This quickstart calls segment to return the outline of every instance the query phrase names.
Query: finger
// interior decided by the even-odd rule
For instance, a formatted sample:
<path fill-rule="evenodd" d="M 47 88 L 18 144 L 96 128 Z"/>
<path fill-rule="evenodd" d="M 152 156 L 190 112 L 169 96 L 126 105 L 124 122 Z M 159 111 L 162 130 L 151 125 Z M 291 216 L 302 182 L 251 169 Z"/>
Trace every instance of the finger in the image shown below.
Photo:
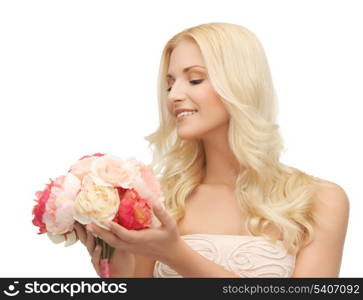
<path fill-rule="evenodd" d="M 97 245 L 94 250 L 91 257 L 92 257 L 91 261 L 98 275 L 100 275 L 100 262 L 101 252 L 102 248 L 101 245 Z"/>
<path fill-rule="evenodd" d="M 176 227 L 176 222 L 162 206 L 161 204 L 157 203 L 153 203 L 152 206 L 154 214 L 158 219 L 161 222 L 162 226 L 167 228 L 172 229 Z"/>
<path fill-rule="evenodd" d="M 108 230 L 106 230 L 97 225 L 93 223 L 87 225 L 87 230 L 91 231 L 94 235 L 95 234 L 104 241 L 111 246 L 116 248 L 116 247 L 120 246 L 120 242 L 122 242 L 119 238 L 118 236 L 117 236 L 112 232 Z"/>
<path fill-rule="evenodd" d="M 76 231 L 76 233 L 80 241 L 84 244 L 85 244 L 87 238 L 86 233 L 86 232 L 81 224 L 77 222 L 74 223 L 74 228 Z"/>
<path fill-rule="evenodd" d="M 94 251 L 96 245 L 94 236 L 93 235 L 90 231 L 87 230 L 87 239 L 86 244 L 85 244 L 90 255 L 92 256 L 92 254 Z"/>
<path fill-rule="evenodd" d="M 145 234 L 141 231 L 131 230 L 129 230 L 122 226 L 114 222 L 110 222 L 106 224 L 110 229 L 112 233 L 113 233 L 120 239 L 124 242 L 127 243 L 134 243 L 142 240 Z"/>

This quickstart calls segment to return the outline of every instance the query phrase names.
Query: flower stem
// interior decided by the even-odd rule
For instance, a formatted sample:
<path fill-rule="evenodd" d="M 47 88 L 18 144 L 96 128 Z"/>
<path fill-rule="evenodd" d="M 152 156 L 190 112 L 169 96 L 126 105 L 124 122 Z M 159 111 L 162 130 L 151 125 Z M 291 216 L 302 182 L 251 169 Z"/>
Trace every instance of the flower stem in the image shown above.
<path fill-rule="evenodd" d="M 106 258 L 107 257 L 106 254 L 106 245 L 104 241 L 102 239 L 102 258 Z"/>

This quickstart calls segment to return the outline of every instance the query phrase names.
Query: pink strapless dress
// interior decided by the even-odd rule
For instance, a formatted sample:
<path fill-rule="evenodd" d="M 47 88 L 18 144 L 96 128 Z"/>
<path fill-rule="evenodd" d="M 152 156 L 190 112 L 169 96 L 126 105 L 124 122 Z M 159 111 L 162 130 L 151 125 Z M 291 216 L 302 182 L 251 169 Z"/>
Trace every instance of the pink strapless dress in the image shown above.
<path fill-rule="evenodd" d="M 237 274 L 241 277 L 248 277 L 252 278 L 259 277 L 291 277 L 294 269 L 296 257 L 288 253 L 282 242 L 278 240 L 275 244 L 260 236 L 236 235 L 202 234 L 189 234 L 181 236 L 190 247 L 206 258 L 222 266 L 226 269 Z M 168 266 L 156 260 L 153 273 L 153 278 L 173 278 L 182 277 L 175 271 Z"/>

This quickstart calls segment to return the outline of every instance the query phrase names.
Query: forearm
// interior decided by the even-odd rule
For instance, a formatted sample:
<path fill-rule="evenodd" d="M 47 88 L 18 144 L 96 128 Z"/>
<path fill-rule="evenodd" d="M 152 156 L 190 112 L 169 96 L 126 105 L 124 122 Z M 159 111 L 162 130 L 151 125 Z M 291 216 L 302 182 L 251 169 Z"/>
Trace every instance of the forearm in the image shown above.
<path fill-rule="evenodd" d="M 181 240 L 173 253 L 170 257 L 166 259 L 165 263 L 179 274 L 184 277 L 215 277 L 230 278 L 235 277 L 239 278 L 239 276 L 233 272 L 227 270 L 223 267 L 204 257 L 190 247 L 182 240 Z"/>

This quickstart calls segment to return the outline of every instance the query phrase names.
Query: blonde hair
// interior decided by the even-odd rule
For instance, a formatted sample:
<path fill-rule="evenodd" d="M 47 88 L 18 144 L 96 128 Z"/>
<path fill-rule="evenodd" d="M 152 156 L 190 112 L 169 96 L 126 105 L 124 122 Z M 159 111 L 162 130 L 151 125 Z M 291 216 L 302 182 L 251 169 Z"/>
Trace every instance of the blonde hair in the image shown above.
<path fill-rule="evenodd" d="M 256 36 L 250 31 L 242 26 L 226 23 L 207 23 L 186 29 L 172 37 L 164 47 L 161 58 L 158 80 L 158 92 L 160 125 L 155 132 L 145 137 L 153 153 L 152 167 L 161 184 L 165 199 L 165 207 L 177 222 L 185 215 L 185 200 L 202 181 L 205 169 L 205 154 L 200 140 L 183 140 L 178 137 L 173 118 L 167 109 L 167 87 L 166 76 L 171 53 L 180 40 L 187 39 L 194 41 L 200 48 L 208 73 L 208 77 L 215 90 L 219 95 L 230 115 L 228 138 L 229 145 L 239 163 L 240 171 L 235 183 L 235 196 L 238 201 L 240 209 L 247 215 L 245 226 L 252 235 L 261 235 L 274 242 L 281 236 L 284 244 L 289 253 L 296 254 L 299 249 L 312 241 L 314 218 L 311 211 L 317 185 L 319 179 L 292 167 L 285 165 L 278 160 L 283 150 L 283 142 L 276 123 L 277 108 L 276 97 L 266 56 L 263 48 Z M 271 224 L 278 231 L 272 232 L 265 232 Z"/>

